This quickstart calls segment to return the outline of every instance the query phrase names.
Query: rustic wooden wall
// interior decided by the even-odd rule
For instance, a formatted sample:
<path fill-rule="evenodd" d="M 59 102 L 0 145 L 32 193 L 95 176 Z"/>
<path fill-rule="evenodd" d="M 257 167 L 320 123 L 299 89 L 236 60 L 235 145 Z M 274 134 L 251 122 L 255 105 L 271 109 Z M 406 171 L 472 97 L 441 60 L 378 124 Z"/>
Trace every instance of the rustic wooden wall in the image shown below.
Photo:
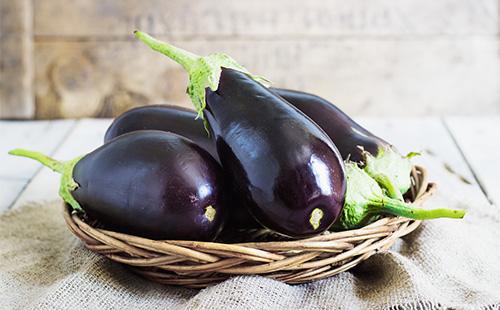
<path fill-rule="evenodd" d="M 25 82 L 30 76 L 30 57 L 19 55 L 24 61 L 19 69 L 5 77 L 16 77 L 18 82 L 0 85 L 0 116 L 9 117 L 21 116 L 43 118 L 61 117 L 112 116 L 132 106 L 160 102 L 189 106 L 185 93 L 186 77 L 181 68 L 163 56 L 154 53 L 133 38 L 131 31 L 137 28 L 154 34 L 179 46 L 201 54 L 217 51 L 227 52 L 253 72 L 266 76 L 277 86 L 300 89 L 316 93 L 334 101 L 350 113 L 370 115 L 407 115 L 500 113 L 499 0 L 329 0 L 256 0 L 250 1 L 220 0 L 216 1 L 148 0 L 23 0 L 25 10 L 32 9 L 32 28 L 21 31 L 25 37 L 32 36 L 33 50 L 31 56 L 34 66 L 33 93 Z M 5 101 L 5 91 L 21 89 L 18 96 Z M 20 3 L 13 0 L 0 0 L 4 3 Z M 2 43 L 2 52 L 7 45 Z"/>
<path fill-rule="evenodd" d="M 35 114 L 35 107 L 33 97 L 33 35 L 32 31 L 33 27 L 32 5 L 31 0 L 0 0 L 0 117 L 19 118 L 32 118 Z"/>

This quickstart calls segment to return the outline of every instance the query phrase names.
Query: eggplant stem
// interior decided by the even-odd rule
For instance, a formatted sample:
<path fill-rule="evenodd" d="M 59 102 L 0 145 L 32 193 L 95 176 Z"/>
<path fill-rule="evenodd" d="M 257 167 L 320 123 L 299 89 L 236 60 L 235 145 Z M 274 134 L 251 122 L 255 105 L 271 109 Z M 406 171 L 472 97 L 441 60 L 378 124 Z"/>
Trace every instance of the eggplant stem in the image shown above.
<path fill-rule="evenodd" d="M 43 165 L 53 170 L 53 171 L 63 174 L 65 167 L 65 163 L 54 159 L 50 157 L 39 152 L 23 149 L 14 149 L 8 152 L 11 155 L 19 156 L 28 158 L 33 159 L 39 162 Z"/>
<path fill-rule="evenodd" d="M 222 68 L 232 69 L 242 72 L 263 85 L 268 86 L 270 82 L 266 79 L 252 74 L 228 55 L 221 53 L 215 53 L 202 57 L 195 54 L 156 39 L 145 33 L 137 30 L 133 32 L 137 38 L 154 50 L 170 58 L 182 66 L 187 72 L 189 76 L 189 83 L 187 88 L 187 92 L 198 114 L 198 118 L 202 119 L 208 132 L 208 123 L 204 116 L 203 112 L 206 107 L 206 89 L 208 88 L 214 92 L 218 89 Z"/>
<path fill-rule="evenodd" d="M 390 179 L 384 174 L 378 174 L 374 176 L 375 181 L 381 185 L 386 190 L 389 197 L 396 199 L 400 201 L 404 201 L 403 195 L 400 191 Z"/>
<path fill-rule="evenodd" d="M 19 156 L 29 158 L 37 161 L 56 172 L 61 173 L 61 178 L 59 190 L 59 194 L 62 199 L 72 207 L 74 211 L 84 212 L 84 210 L 76 200 L 71 193 L 73 191 L 79 186 L 73 178 L 73 170 L 75 166 L 82 157 L 82 155 L 72 160 L 66 161 L 60 161 L 52 158 L 39 152 L 22 149 L 14 149 L 8 152 L 11 155 Z"/>
<path fill-rule="evenodd" d="M 136 37 L 142 41 L 151 48 L 156 51 L 161 53 L 170 58 L 179 64 L 189 73 L 195 61 L 200 58 L 200 56 L 162 41 L 158 40 L 147 34 L 141 31 L 135 30 L 134 33 Z"/>
<path fill-rule="evenodd" d="M 386 213 L 391 214 L 396 216 L 400 216 L 417 220 L 424 220 L 440 218 L 450 218 L 459 219 L 463 218 L 465 214 L 465 210 L 459 210 L 443 208 L 431 209 L 415 208 L 408 204 L 398 200 L 390 198 L 382 198 L 384 199 L 375 202 L 371 202 L 369 206 L 374 208 L 373 213 Z"/>

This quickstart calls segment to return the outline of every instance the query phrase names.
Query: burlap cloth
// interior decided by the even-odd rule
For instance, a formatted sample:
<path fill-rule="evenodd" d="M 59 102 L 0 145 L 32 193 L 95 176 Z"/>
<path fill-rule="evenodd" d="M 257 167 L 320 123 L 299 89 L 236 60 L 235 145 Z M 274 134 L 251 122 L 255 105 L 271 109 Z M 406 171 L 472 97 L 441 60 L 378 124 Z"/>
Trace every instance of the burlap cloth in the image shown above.
<path fill-rule="evenodd" d="M 469 213 L 463 221 L 439 220 L 425 222 L 415 232 L 399 241 L 389 252 L 374 255 L 366 262 L 352 270 L 325 280 L 303 285 L 292 286 L 258 276 L 234 277 L 218 285 L 202 290 L 195 290 L 159 285 L 147 281 L 129 272 L 126 268 L 97 255 L 82 247 L 79 241 L 67 229 L 64 224 L 59 201 L 40 205 L 32 205 L 0 215 L 0 307 L 7 309 L 167 309 L 318 309 L 443 309 L 449 307 L 459 309 L 498 308 L 500 304 L 500 211 L 496 207 L 485 205 L 469 207 Z"/>

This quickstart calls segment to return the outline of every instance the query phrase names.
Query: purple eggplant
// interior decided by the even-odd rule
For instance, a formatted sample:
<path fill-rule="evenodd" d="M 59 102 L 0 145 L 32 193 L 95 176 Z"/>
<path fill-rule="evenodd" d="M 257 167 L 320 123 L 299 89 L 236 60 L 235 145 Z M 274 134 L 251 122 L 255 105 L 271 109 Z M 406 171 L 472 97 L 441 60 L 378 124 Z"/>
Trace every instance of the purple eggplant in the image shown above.
<path fill-rule="evenodd" d="M 166 131 L 174 133 L 188 138 L 207 151 L 219 162 L 215 141 L 211 138 L 213 135 L 207 132 L 204 128 L 202 120 L 196 118 L 196 111 L 176 106 L 160 105 L 148 105 L 131 109 L 123 113 L 116 118 L 107 130 L 103 141 L 106 143 L 117 137 L 127 133 L 145 129 Z M 259 226 L 244 208 L 231 208 L 228 212 L 227 219 L 228 217 L 227 226 L 231 228 L 253 228 Z M 225 182 L 226 196 L 230 204 L 237 204 L 237 200 L 232 198 L 231 181 Z"/>
<path fill-rule="evenodd" d="M 221 230 L 224 218 L 225 206 L 222 171 L 218 163 L 205 151 L 189 140 L 175 134 L 152 130 L 144 130 L 126 134 L 115 139 L 88 154 L 66 162 L 58 161 L 39 153 L 20 149 L 12 150 L 10 154 L 32 158 L 62 174 L 60 190 L 61 197 L 76 211 L 85 213 L 91 218 L 97 220 L 106 227 L 121 232 L 157 239 L 213 240 Z"/>
<path fill-rule="evenodd" d="M 401 155 L 394 146 L 369 131 L 360 125 L 332 103 L 318 96 L 300 91 L 272 88 L 273 91 L 308 116 L 324 130 L 336 145 L 342 155 L 343 159 L 360 163 L 364 166 L 364 170 L 383 187 L 391 198 L 403 200 L 403 194 L 407 192 L 411 185 L 410 175 L 412 167 L 410 158 L 418 154 L 412 152 L 405 156 Z"/>
<path fill-rule="evenodd" d="M 196 113 L 192 110 L 176 106 L 160 105 L 149 105 L 131 109 L 118 116 L 112 123 L 105 133 L 104 142 L 108 142 L 115 137 L 120 136 L 126 133 L 139 130 L 158 130 L 175 133 L 191 140 L 204 149 L 217 159 L 217 154 L 214 141 L 211 139 L 211 135 L 205 131 L 202 120 L 196 120 Z"/>
<path fill-rule="evenodd" d="M 309 117 L 325 131 L 336 145 L 343 158 L 356 162 L 362 162 L 365 156 L 363 150 L 368 152 L 376 157 L 380 150 L 391 146 L 388 142 L 373 134 L 356 122 L 336 106 L 321 97 L 308 93 L 292 90 L 276 88 L 271 88 L 271 90 L 286 100 Z"/>
<path fill-rule="evenodd" d="M 346 184 L 342 158 L 335 146 L 323 130 L 302 113 L 263 85 L 264 79 L 252 75 L 228 56 L 223 54 L 213 54 L 206 57 L 201 57 L 159 41 L 142 32 L 136 32 L 136 36 L 152 48 L 168 56 L 183 66 L 190 75 L 190 82 L 188 92 L 200 116 L 204 118 L 206 126 L 213 131 L 221 164 L 234 183 L 234 188 L 239 200 L 262 225 L 281 234 L 293 237 L 303 237 L 318 234 L 329 228 L 338 217 L 343 207 Z"/>
<path fill-rule="evenodd" d="M 204 129 L 202 120 L 196 118 L 196 111 L 176 106 L 160 105 L 148 105 L 128 110 L 115 119 L 107 130 L 103 141 L 106 143 L 117 137 L 130 132 L 147 129 L 154 130 L 160 130 L 177 134 L 190 139 L 199 146 L 203 148 L 207 151 L 219 162 L 215 141 L 210 138 L 214 135 L 209 133 Z M 234 228 L 239 229 L 260 227 L 251 216 L 245 208 L 232 208 L 228 210 L 227 223 L 228 228 Z M 226 195 L 230 204 L 237 205 L 237 199 L 232 199 L 231 181 L 225 182 Z"/>

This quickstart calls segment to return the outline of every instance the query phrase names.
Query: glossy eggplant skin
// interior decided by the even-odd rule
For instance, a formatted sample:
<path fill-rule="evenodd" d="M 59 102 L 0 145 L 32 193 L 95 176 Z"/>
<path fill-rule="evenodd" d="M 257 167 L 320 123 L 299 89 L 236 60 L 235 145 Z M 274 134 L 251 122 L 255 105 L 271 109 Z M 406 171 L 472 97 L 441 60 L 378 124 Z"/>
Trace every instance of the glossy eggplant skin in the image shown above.
<path fill-rule="evenodd" d="M 205 151 L 189 140 L 175 134 L 152 130 L 145 130 L 128 133 L 112 140 L 82 158 L 76 165 L 73 171 L 73 178 L 80 185 L 72 194 L 89 216 L 100 221 L 107 227 L 122 232 L 157 239 L 209 240 L 213 240 L 222 228 L 224 218 L 225 206 L 222 171 L 218 163 Z"/>
<path fill-rule="evenodd" d="M 205 116 L 213 130 L 221 163 L 225 171 L 229 173 L 239 199 L 262 225 L 279 233 L 293 237 L 304 237 L 317 234 L 329 228 L 337 218 L 343 206 L 346 185 L 342 159 L 335 146 L 324 132 L 304 115 L 281 98 L 245 74 L 235 70 L 223 68 L 218 88 L 215 92 L 207 88 L 206 95 L 207 108 Z M 321 219 L 313 226 L 311 219 L 318 210 L 323 213 Z"/>
<path fill-rule="evenodd" d="M 356 162 L 361 162 L 363 159 L 363 153 L 359 146 L 374 156 L 377 156 L 379 151 L 383 147 L 389 147 L 389 143 L 371 133 L 353 120 L 346 114 L 336 106 L 330 102 L 316 95 L 298 91 L 276 88 L 271 88 L 272 91 L 286 100 L 309 117 L 324 130 L 335 144 L 340 152 L 343 159 L 349 159 Z"/>
<path fill-rule="evenodd" d="M 129 132 L 140 130 L 158 130 L 170 132 L 177 134 L 192 140 L 197 144 L 208 152 L 217 159 L 217 154 L 215 144 L 205 129 L 201 120 L 195 119 L 197 115 L 193 110 L 175 106 L 161 105 L 148 105 L 131 109 L 118 116 L 112 123 L 107 130 L 104 139 L 104 143 L 108 142 L 114 138 Z"/>

